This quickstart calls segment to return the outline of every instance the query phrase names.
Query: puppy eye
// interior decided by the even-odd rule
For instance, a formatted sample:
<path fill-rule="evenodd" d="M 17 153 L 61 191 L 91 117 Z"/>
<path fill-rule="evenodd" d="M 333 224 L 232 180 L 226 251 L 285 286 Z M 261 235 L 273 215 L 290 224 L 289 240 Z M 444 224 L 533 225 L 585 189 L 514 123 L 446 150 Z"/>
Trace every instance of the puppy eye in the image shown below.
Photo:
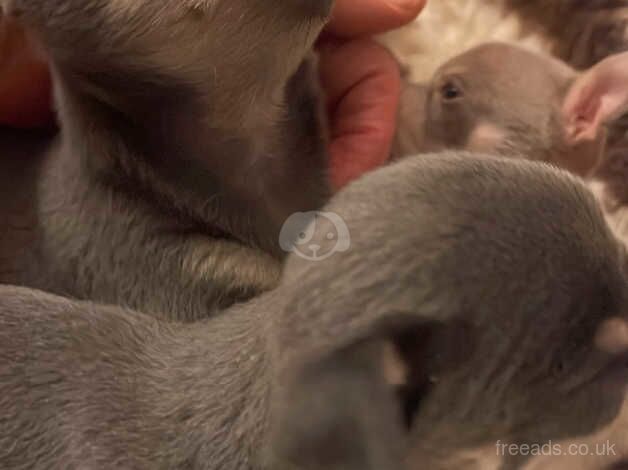
<path fill-rule="evenodd" d="M 452 82 L 446 82 L 441 88 L 441 95 L 444 101 L 453 101 L 462 97 L 462 91 L 459 86 Z"/>

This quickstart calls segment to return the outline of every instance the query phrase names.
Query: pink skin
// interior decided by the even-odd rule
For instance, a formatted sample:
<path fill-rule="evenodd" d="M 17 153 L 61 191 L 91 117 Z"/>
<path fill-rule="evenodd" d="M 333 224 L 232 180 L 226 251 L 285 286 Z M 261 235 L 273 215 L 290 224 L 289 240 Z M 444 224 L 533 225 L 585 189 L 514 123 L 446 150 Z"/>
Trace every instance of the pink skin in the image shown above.
<path fill-rule="evenodd" d="M 603 124 L 612 121 L 628 111 L 628 53 L 622 53 L 610 57 L 602 61 L 581 76 L 572 88 L 568 95 L 563 108 L 563 113 L 566 119 L 567 135 L 571 140 L 595 140 L 598 136 Z"/>
<path fill-rule="evenodd" d="M 327 93 L 332 139 L 330 146 L 331 159 L 330 172 L 333 187 L 338 190 L 361 175 L 386 163 L 389 157 L 396 126 L 396 119 L 401 89 L 400 71 L 396 62 L 388 52 L 371 40 L 364 37 L 398 27 L 414 19 L 424 7 L 426 0 L 342 0 L 337 2 L 332 19 L 321 45 L 321 73 L 322 83 Z"/>

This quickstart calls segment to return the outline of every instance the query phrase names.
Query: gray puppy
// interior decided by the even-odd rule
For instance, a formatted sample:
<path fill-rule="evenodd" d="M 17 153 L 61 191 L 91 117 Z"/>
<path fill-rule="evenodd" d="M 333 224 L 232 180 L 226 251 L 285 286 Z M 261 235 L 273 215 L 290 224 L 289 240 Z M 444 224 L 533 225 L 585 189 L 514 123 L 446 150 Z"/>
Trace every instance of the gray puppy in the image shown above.
<path fill-rule="evenodd" d="M 283 254 L 278 242 L 281 226 L 292 213 L 317 209 L 328 200 L 326 139 L 311 48 L 330 12 L 332 1 L 283 0 L 279 3 L 220 0 L 121 1 L 117 0 L 1 0 L 2 12 L 29 26 L 51 57 L 57 107 L 61 129 L 36 173 L 36 184 L 26 183 L 23 188 L 33 187 L 33 245 L 22 250 L 22 255 L 3 282 L 23 284 L 82 299 L 118 304 L 177 320 L 194 320 L 273 287 L 278 282 Z M 14 239 L 8 227 L 2 227 L 3 237 Z"/>
<path fill-rule="evenodd" d="M 488 42 L 444 63 L 427 85 L 409 85 L 405 87 L 395 151 L 396 156 L 411 155 L 417 152 L 444 149 L 461 149 L 487 152 L 503 156 L 546 161 L 591 179 L 593 188 L 599 196 L 614 227 L 623 234 L 628 235 L 628 216 L 623 209 L 628 202 L 628 192 L 626 164 L 628 154 L 626 148 L 609 141 L 607 125 L 615 122 L 628 108 L 628 52 L 611 56 L 584 72 L 577 72 L 560 60 L 507 44 Z"/>
<path fill-rule="evenodd" d="M 539 163 L 445 154 L 406 159 L 365 177 L 339 194 L 325 210 L 340 217 L 320 219 L 312 239 L 323 253 L 336 250 L 334 223 L 342 219 L 350 236 L 351 248 L 314 261 L 291 256 L 278 289 L 196 325 L 175 324 L 120 309 L 73 301 L 22 288 L 0 287 L 0 466 L 4 469 L 108 468 L 123 469 L 321 469 L 366 470 L 470 468 L 469 452 L 497 442 L 527 443 L 587 435 L 611 423 L 620 407 L 626 382 L 628 288 L 624 270 L 624 250 L 611 235 L 594 200 L 583 184 L 565 173 Z M 505 459 L 503 468 L 515 468 L 521 461 Z"/>
<path fill-rule="evenodd" d="M 402 103 L 401 124 L 396 153 L 412 155 L 417 152 L 448 148 L 455 148 L 488 152 L 508 157 L 520 157 L 551 162 L 582 175 L 590 175 L 604 154 L 606 139 L 605 124 L 618 117 L 628 106 L 628 95 L 621 70 L 622 66 L 628 66 L 628 54 L 621 54 L 601 62 L 587 72 L 579 74 L 560 60 L 505 43 L 486 43 L 446 62 L 427 85 L 407 85 Z M 589 94 L 582 90 L 593 90 Z"/>

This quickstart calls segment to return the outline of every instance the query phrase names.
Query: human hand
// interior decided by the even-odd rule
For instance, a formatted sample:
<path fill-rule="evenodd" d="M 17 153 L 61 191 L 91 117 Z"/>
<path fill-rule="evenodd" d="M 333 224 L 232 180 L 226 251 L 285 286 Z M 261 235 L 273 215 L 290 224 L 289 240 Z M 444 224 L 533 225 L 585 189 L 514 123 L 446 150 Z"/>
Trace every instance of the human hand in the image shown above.
<path fill-rule="evenodd" d="M 389 158 L 396 125 L 401 84 L 399 67 L 395 60 L 384 48 L 367 37 L 400 26 L 416 18 L 427 0 L 337 0 L 332 19 L 319 45 L 320 54 L 321 80 L 326 95 L 331 131 L 330 156 L 330 175 L 334 189 L 339 189 L 357 177 L 384 164 Z"/>

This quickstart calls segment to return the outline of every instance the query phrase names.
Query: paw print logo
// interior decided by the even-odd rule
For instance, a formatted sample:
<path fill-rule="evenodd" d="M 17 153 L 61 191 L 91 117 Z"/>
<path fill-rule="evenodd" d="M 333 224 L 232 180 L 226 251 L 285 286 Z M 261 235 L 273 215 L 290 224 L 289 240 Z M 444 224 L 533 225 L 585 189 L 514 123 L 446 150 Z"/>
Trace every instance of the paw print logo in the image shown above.
<path fill-rule="evenodd" d="M 335 254 L 348 251 L 351 245 L 350 234 L 347 225 L 338 214 L 327 212 L 312 211 L 314 212 L 295 213 L 287 219 L 282 228 L 279 239 L 280 246 L 285 252 L 292 253 L 304 259 L 312 261 L 321 261 L 329 258 Z"/>

